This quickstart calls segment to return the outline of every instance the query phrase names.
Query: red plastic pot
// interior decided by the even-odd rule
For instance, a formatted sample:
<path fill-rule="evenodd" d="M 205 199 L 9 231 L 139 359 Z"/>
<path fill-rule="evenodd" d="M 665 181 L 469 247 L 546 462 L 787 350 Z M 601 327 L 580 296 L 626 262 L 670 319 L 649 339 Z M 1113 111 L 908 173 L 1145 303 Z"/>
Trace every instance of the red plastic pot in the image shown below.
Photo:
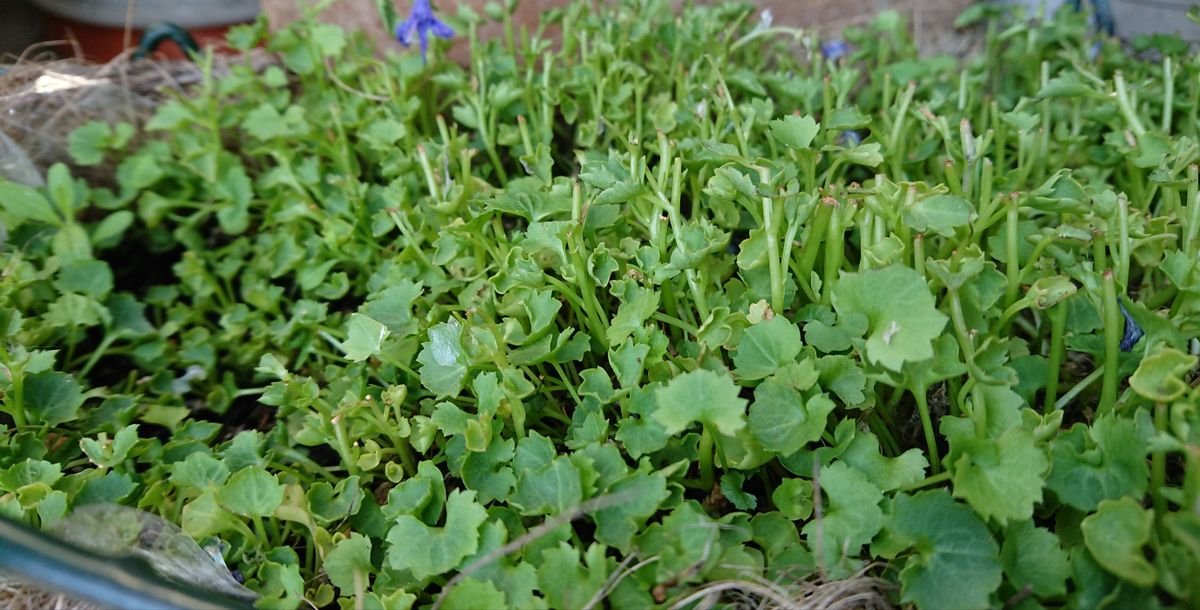
<path fill-rule="evenodd" d="M 127 15 L 131 0 L 32 0 L 47 14 L 47 30 L 51 37 L 77 41 L 84 56 L 89 60 L 105 62 L 121 54 L 127 47 L 136 46 L 146 28 L 169 22 L 186 29 L 201 47 L 210 46 L 219 51 L 225 48 L 224 37 L 230 27 L 253 20 L 260 10 L 258 0 L 136 0 L 132 1 L 133 13 Z M 158 49 L 163 56 L 170 58 L 184 58 L 185 54 L 173 42 L 165 42 Z M 131 27 L 128 37 L 126 33 L 127 18 Z"/>

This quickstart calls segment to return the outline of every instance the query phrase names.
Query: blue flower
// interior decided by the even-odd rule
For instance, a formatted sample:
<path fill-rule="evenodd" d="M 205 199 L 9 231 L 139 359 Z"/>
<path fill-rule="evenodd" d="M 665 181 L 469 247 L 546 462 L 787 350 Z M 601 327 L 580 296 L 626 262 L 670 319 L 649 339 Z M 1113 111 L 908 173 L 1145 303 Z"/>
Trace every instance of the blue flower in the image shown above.
<path fill-rule="evenodd" d="M 1119 346 L 1121 351 L 1127 352 L 1131 351 L 1133 347 L 1144 335 L 1144 331 L 1131 315 L 1118 298 L 1118 304 L 1121 312 L 1124 318 L 1124 327 L 1123 336 Z"/>
<path fill-rule="evenodd" d="M 760 31 L 768 29 L 773 25 L 773 13 L 770 8 L 762 10 L 759 21 L 754 28 L 754 31 Z"/>
<path fill-rule="evenodd" d="M 397 40 L 406 47 L 411 46 L 414 30 L 418 36 L 423 62 L 426 61 L 426 54 L 428 46 L 428 33 L 443 39 L 450 39 L 454 34 L 453 29 L 435 17 L 429 0 L 413 0 L 411 14 L 406 20 L 397 25 L 395 33 Z"/>
<path fill-rule="evenodd" d="M 850 49 L 849 45 L 844 40 L 833 40 L 822 42 L 821 47 L 821 52 L 825 58 L 831 61 L 836 61 L 840 58 L 849 53 Z"/>
<path fill-rule="evenodd" d="M 855 130 L 843 130 L 839 136 L 839 143 L 848 147 L 855 147 L 862 143 L 862 134 Z"/>

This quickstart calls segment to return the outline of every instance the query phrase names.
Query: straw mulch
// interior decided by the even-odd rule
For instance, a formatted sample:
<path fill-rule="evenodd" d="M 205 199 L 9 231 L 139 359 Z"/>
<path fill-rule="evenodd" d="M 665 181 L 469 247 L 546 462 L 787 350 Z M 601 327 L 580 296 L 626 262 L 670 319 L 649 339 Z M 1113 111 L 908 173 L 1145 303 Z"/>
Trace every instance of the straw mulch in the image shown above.
<path fill-rule="evenodd" d="M 98 606 L 85 602 L 79 601 L 61 594 L 49 592 L 19 582 L 7 580 L 4 576 L 0 574 L 0 607 L 9 610 L 101 610 Z"/>
<path fill-rule="evenodd" d="M 189 88 L 201 82 L 204 77 L 201 67 L 187 60 L 162 61 L 151 59 L 134 60 L 128 52 L 105 64 L 96 64 L 77 59 L 56 59 L 52 48 L 69 43 L 40 43 L 27 51 L 12 64 L 0 68 L 0 149 L 15 144 L 41 173 L 55 162 L 70 162 L 67 145 L 68 135 L 77 127 L 96 120 L 113 124 L 123 121 L 139 127 L 167 99 L 187 92 Z M 230 66 L 247 61 L 256 72 L 277 62 L 271 54 L 257 50 L 246 56 L 217 55 L 214 61 L 213 77 L 218 79 L 228 73 Z M 112 168 L 103 166 L 90 170 L 99 179 L 111 178 Z"/>

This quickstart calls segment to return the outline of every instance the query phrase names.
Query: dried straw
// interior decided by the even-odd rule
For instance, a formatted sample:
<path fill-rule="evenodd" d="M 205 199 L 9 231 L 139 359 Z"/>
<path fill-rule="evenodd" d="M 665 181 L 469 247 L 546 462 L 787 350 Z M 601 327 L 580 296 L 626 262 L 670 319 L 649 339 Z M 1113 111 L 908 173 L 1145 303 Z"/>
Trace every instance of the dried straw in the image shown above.
<path fill-rule="evenodd" d="M 100 610 L 98 606 L 85 602 L 79 601 L 61 594 L 48 592 L 41 589 L 8 579 L 0 574 L 0 607 L 9 610 Z"/>
<path fill-rule="evenodd" d="M 34 44 L 0 75 L 0 130 L 25 151 L 40 171 L 58 161 L 70 162 L 67 145 L 69 133 L 89 121 L 128 122 L 137 127 L 146 121 L 164 101 L 175 95 L 186 94 L 190 87 L 204 79 L 202 69 L 191 61 L 179 60 L 132 59 L 129 51 L 104 64 L 96 64 L 77 59 L 54 59 L 51 48 L 72 44 L 68 40 Z M 212 76 L 218 79 L 228 73 L 230 66 L 247 61 L 256 72 L 276 63 L 274 56 L 256 49 L 248 55 L 215 56 Z M 94 169 L 99 177 L 112 176 L 112 167 Z"/>
<path fill-rule="evenodd" d="M 873 564 L 864 567 L 857 573 L 845 579 L 826 580 L 814 573 L 807 578 L 789 582 L 776 582 L 752 578 L 716 581 L 706 583 L 674 603 L 671 610 L 688 607 L 694 604 L 699 609 L 716 607 L 733 608 L 740 610 L 891 610 L 892 606 L 884 592 L 893 586 L 867 573 L 880 566 Z"/>

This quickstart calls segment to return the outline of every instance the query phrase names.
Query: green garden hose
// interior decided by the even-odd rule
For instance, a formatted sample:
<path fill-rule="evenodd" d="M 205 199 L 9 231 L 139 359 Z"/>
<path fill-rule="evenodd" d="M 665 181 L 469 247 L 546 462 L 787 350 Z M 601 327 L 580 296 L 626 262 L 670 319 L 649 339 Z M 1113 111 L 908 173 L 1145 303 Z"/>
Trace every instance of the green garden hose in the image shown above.
<path fill-rule="evenodd" d="M 140 59 L 146 57 L 155 50 L 165 41 L 169 40 L 175 43 L 183 52 L 189 56 L 199 51 L 199 45 L 187 30 L 173 23 L 164 23 L 147 28 L 143 34 L 138 46 L 138 50 L 133 55 L 133 59 Z"/>

